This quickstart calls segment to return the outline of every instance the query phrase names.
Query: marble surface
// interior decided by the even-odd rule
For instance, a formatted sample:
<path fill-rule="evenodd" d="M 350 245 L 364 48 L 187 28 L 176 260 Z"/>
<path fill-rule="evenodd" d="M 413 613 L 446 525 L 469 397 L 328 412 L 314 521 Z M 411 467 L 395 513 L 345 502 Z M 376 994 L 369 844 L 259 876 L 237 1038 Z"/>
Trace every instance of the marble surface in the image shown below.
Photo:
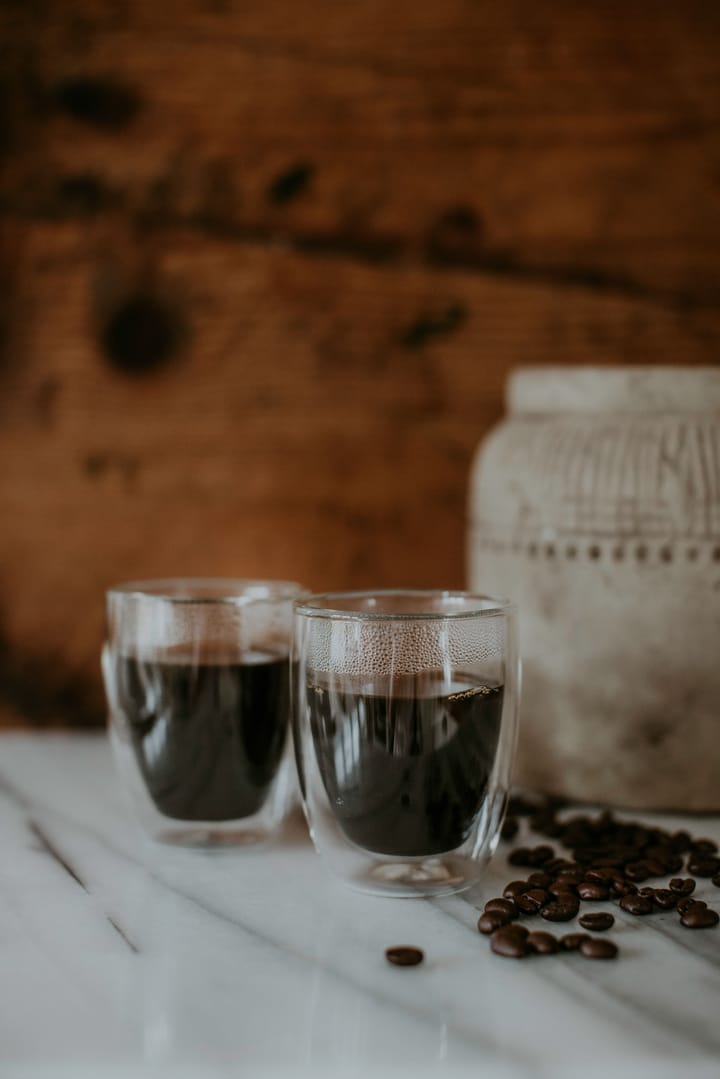
<path fill-rule="evenodd" d="M 530 1077 L 720 1077 L 720 930 L 683 931 L 673 913 L 635 920 L 615 908 L 622 960 L 594 964 L 575 955 L 515 962 L 495 957 L 475 929 L 478 907 L 512 876 L 501 853 L 475 894 L 435 901 L 378 899 L 352 892 L 327 876 L 297 817 L 272 849 L 211 853 L 163 848 L 142 840 L 124 802 L 104 736 L 1 736 L 0 741 L 0 1074 L 1 1078 L 250 1077 L 432 1076 L 519 1079 Z M 386 945 L 417 944 L 426 951 L 426 964 L 414 969 L 390 968 L 383 956 Z M 720 818 L 690 821 L 692 832 L 720 839 Z M 703 881 L 698 893 L 720 908 L 720 891 Z M 662 818 L 661 822 L 685 825 L 683 818 Z"/>

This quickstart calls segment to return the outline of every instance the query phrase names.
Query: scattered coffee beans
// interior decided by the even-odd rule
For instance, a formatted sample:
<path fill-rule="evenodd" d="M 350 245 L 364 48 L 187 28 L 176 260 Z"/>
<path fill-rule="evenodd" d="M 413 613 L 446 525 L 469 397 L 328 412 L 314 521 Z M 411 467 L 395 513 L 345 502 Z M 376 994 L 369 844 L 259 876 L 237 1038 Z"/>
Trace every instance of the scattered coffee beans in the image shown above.
<path fill-rule="evenodd" d="M 585 929 L 593 931 L 605 931 L 611 928 L 614 924 L 615 920 L 612 914 L 604 912 L 592 912 L 582 915 L 578 920 L 580 925 Z"/>
<path fill-rule="evenodd" d="M 396 946 L 387 948 L 385 954 L 387 961 L 393 965 L 400 966 L 415 966 L 421 963 L 424 958 L 424 954 L 422 950 L 413 946 Z"/>
<path fill-rule="evenodd" d="M 505 887 L 502 899 L 489 900 L 477 928 L 491 935 L 491 948 L 497 954 L 516 958 L 579 950 L 587 959 L 615 958 L 618 948 L 607 939 L 592 937 L 583 932 L 571 932 L 559 938 L 542 931 L 529 932 L 521 925 L 511 922 L 513 918 L 539 916 L 550 922 L 569 922 L 577 916 L 582 902 L 617 902 L 622 911 L 639 917 L 677 908 L 681 924 L 689 929 L 714 927 L 720 920 L 717 912 L 708 908 L 707 903 L 691 898 L 697 884 L 693 877 L 672 876 L 667 886 L 644 885 L 646 881 L 686 872 L 711 879 L 720 888 L 720 858 L 717 844 L 713 840 L 695 839 L 683 830 L 670 833 L 661 828 L 618 819 L 608 810 L 593 818 L 584 814 L 559 819 L 560 802 L 548 800 L 541 804 L 523 798 L 511 800 L 512 821 L 504 837 L 513 838 L 518 832 L 518 816 L 527 817 L 530 830 L 562 845 L 568 856 L 558 855 L 549 844 L 516 847 L 508 857 L 509 864 L 533 869 L 526 880 L 513 880 Z M 591 911 L 578 918 L 582 928 L 603 932 L 614 926 L 614 915 L 605 911 Z"/>

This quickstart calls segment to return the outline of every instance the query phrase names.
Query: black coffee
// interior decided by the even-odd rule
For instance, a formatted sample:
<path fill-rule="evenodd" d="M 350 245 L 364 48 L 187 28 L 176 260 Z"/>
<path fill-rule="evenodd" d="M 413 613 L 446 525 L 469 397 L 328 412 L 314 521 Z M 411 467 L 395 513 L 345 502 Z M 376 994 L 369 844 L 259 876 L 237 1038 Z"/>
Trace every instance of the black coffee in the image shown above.
<path fill-rule="evenodd" d="M 503 686 L 483 684 L 459 674 L 448 689 L 439 673 L 393 681 L 391 696 L 376 683 L 371 690 L 351 686 L 345 678 L 336 686 L 311 681 L 307 691 L 311 728 L 319 767 L 332 810 L 348 839 L 367 850 L 386 855 L 421 856 L 438 854 L 459 847 L 467 837 L 486 792 L 497 749 L 503 698 Z"/>
<path fill-rule="evenodd" d="M 136 758 L 152 800 L 159 811 L 172 819 L 187 821 L 217 821 L 244 818 L 260 811 L 277 770 L 284 746 L 289 711 L 289 675 L 287 658 L 261 653 L 247 653 L 228 662 L 221 658 L 203 657 L 201 662 L 190 663 L 187 652 L 168 652 L 159 662 L 122 657 L 118 660 L 117 681 L 119 705 L 128 723 Z"/>

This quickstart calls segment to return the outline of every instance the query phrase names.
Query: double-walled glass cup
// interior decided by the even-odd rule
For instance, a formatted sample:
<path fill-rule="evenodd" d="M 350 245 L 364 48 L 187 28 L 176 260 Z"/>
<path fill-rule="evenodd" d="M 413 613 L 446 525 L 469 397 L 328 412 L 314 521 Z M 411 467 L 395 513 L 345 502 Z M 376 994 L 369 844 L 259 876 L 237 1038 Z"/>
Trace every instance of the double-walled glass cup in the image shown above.
<path fill-rule="evenodd" d="M 303 590 L 292 582 L 206 579 L 177 579 L 130 583 L 107 592 L 107 637 L 102 656 L 112 746 L 142 825 L 154 839 L 186 845 L 227 845 L 256 843 L 272 837 L 284 817 L 292 790 L 286 749 L 289 725 L 290 672 L 289 655 L 292 632 L 292 602 Z"/>
<path fill-rule="evenodd" d="M 315 846 L 334 872 L 353 886 L 382 895 L 435 895 L 464 890 L 477 880 L 497 844 L 506 802 L 516 729 L 518 666 L 514 609 L 507 602 L 457 591 L 381 591 L 331 594 L 301 598 L 295 604 L 294 682 L 294 741 L 303 804 Z"/>

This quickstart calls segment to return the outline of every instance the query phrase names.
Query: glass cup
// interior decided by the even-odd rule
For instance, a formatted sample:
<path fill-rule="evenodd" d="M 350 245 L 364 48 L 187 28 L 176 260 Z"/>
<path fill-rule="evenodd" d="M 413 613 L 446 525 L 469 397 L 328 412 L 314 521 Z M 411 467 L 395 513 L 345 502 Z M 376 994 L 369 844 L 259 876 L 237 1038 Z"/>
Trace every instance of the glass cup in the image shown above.
<path fill-rule="evenodd" d="M 343 592 L 297 599 L 293 653 L 294 743 L 303 805 L 315 846 L 333 871 L 352 886 L 381 895 L 424 896 L 462 891 L 474 884 L 496 847 L 507 800 L 510 766 L 515 743 L 519 669 L 514 608 L 506 601 L 462 592 L 434 591 Z"/>
<path fill-rule="evenodd" d="M 292 582 L 206 579 L 175 579 L 131 583 L 109 589 L 106 599 L 107 636 L 102 655 L 111 740 L 121 775 L 125 779 L 141 823 L 152 838 L 171 843 L 208 846 L 257 843 L 271 837 L 284 818 L 292 792 L 287 744 L 290 686 L 289 654 L 292 631 L 292 602 L 303 590 Z"/>

